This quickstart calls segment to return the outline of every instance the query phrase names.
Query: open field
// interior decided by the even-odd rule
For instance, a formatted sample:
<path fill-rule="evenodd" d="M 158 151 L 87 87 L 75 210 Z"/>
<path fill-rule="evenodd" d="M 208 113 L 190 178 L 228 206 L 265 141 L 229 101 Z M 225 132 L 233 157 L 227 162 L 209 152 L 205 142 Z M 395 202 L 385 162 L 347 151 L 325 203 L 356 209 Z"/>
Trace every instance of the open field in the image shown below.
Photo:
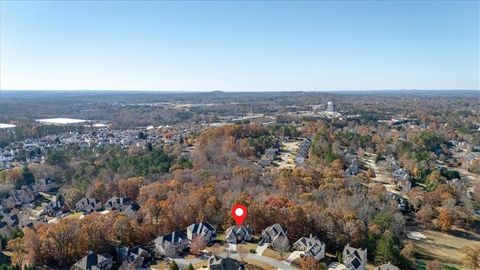
<path fill-rule="evenodd" d="M 407 232 L 417 232 L 422 234 L 427 238 L 418 240 L 409 239 L 406 241 L 410 241 L 415 245 L 419 260 L 420 259 L 425 259 L 429 260 L 433 258 L 437 259 L 442 263 L 458 267 L 462 267 L 462 256 L 463 258 L 462 248 L 466 246 L 480 246 L 480 234 L 478 234 L 460 229 L 458 229 L 451 233 L 448 233 L 423 229 L 416 227 L 407 228 Z"/>

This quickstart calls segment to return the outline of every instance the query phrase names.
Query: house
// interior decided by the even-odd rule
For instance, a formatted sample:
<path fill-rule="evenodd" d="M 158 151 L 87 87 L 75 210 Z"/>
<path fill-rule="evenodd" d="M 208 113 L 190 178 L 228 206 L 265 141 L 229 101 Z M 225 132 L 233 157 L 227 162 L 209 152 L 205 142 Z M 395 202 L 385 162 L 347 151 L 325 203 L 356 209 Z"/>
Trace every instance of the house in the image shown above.
<path fill-rule="evenodd" d="M 20 219 L 20 221 L 18 225 L 18 227 L 22 229 L 24 228 L 28 228 L 32 229 L 37 227 L 38 225 L 42 223 L 42 221 L 31 217 L 26 215 L 23 215 Z"/>
<path fill-rule="evenodd" d="M 209 270 L 242 270 L 245 268 L 238 261 L 234 259 L 229 257 L 225 258 L 219 256 L 213 255 L 208 259 L 208 266 Z"/>
<path fill-rule="evenodd" d="M 184 252 L 188 248 L 189 242 L 186 235 L 179 231 L 175 231 L 170 234 L 162 236 L 157 237 L 155 240 L 155 245 L 157 252 L 161 255 L 168 257 L 174 256 L 175 254 Z"/>
<path fill-rule="evenodd" d="M 272 165 L 279 151 L 278 148 L 268 148 L 270 149 L 266 149 L 264 154 L 262 158 L 260 159 L 258 163 L 262 166 L 265 167 Z"/>
<path fill-rule="evenodd" d="M 93 198 L 83 198 L 80 200 L 75 204 L 76 210 L 86 213 L 89 213 L 97 211 L 101 209 L 102 207 L 102 203 L 97 200 Z"/>
<path fill-rule="evenodd" d="M 6 222 L 2 221 L 0 221 L 0 236 L 4 237 L 2 238 L 7 238 L 11 236 L 11 232 L 10 228 Z"/>
<path fill-rule="evenodd" d="M 311 143 L 310 139 L 306 138 L 304 138 L 301 142 L 299 146 L 299 148 L 297 154 L 301 154 L 303 156 L 307 156 L 309 148 L 311 144 Z"/>
<path fill-rule="evenodd" d="M 104 205 L 104 209 L 109 210 L 116 210 L 122 212 L 132 219 L 136 219 L 137 217 L 137 213 L 140 208 L 140 206 L 128 197 L 111 197 Z"/>
<path fill-rule="evenodd" d="M 344 249 L 343 253 L 343 257 L 344 263 L 346 267 L 346 270 L 364 270 L 366 269 L 367 259 L 367 252 L 366 248 L 365 250 L 354 248 L 347 244 Z"/>
<path fill-rule="evenodd" d="M 43 214 L 44 214 L 51 217 L 59 217 L 66 213 L 68 213 L 70 211 L 69 207 L 65 204 L 63 200 L 56 200 L 58 201 L 53 201 L 45 205 L 44 209 L 42 213 Z"/>
<path fill-rule="evenodd" d="M 388 264 L 384 264 L 379 266 L 374 269 L 375 270 L 399 270 L 399 268 L 395 266 L 390 263 L 386 263 Z"/>
<path fill-rule="evenodd" d="M 243 225 L 239 226 L 233 226 L 227 229 L 225 233 L 226 242 L 233 244 L 243 243 L 245 241 L 251 241 L 252 237 L 252 232 L 250 228 L 246 227 Z"/>
<path fill-rule="evenodd" d="M 191 225 L 187 227 L 187 237 L 190 241 L 194 239 L 197 236 L 202 236 L 207 244 L 211 244 L 214 240 L 215 241 L 217 236 L 215 228 L 210 224 L 207 222 L 202 222 L 200 223 L 196 223 Z"/>
<path fill-rule="evenodd" d="M 133 203 L 131 199 L 126 197 L 111 197 L 104 205 L 104 209 L 109 210 L 116 210 L 121 211 Z"/>
<path fill-rule="evenodd" d="M 31 185 L 22 185 L 19 191 L 17 190 L 14 191 L 21 197 L 21 198 L 24 203 L 29 203 L 33 202 L 37 194 L 33 186 Z"/>
<path fill-rule="evenodd" d="M 119 264 L 124 263 L 124 262 L 131 263 L 137 268 L 148 268 L 148 267 L 151 262 L 153 257 L 152 255 L 148 250 L 148 249 L 140 246 L 136 246 L 132 248 L 125 247 L 121 247 L 117 248 L 117 260 Z"/>
<path fill-rule="evenodd" d="M 387 195 L 387 199 L 390 200 L 395 201 L 397 204 L 398 209 L 401 211 L 408 211 L 408 206 L 407 202 L 404 198 L 397 194 L 390 192 Z"/>
<path fill-rule="evenodd" d="M 345 171 L 345 176 L 350 177 L 358 174 L 359 172 L 359 168 L 357 162 L 353 162 Z"/>
<path fill-rule="evenodd" d="M 285 239 L 287 236 L 287 229 L 281 225 L 277 223 L 270 226 L 263 230 L 261 235 L 261 239 L 259 243 L 261 245 L 265 243 L 268 243 L 274 246 L 276 245 L 278 240 Z"/>
<path fill-rule="evenodd" d="M 140 206 L 136 203 L 135 202 L 125 207 L 122 211 L 124 214 L 132 219 L 137 219 L 137 215 L 139 210 L 140 210 Z"/>
<path fill-rule="evenodd" d="M 410 178 L 410 176 L 405 169 L 401 168 L 397 168 L 399 169 L 395 169 L 392 173 L 393 177 L 398 181 L 411 179 Z"/>
<path fill-rule="evenodd" d="M 296 250 L 305 252 L 305 256 L 315 258 L 316 260 L 320 260 L 324 258 L 325 256 L 325 244 L 321 242 L 318 238 L 318 237 L 310 235 L 310 237 L 303 237 L 298 240 L 293 244 L 293 248 Z"/>
<path fill-rule="evenodd" d="M 261 158 L 263 159 L 260 159 L 258 163 L 262 166 L 265 167 L 272 165 L 272 163 L 273 161 L 269 159 L 265 158 Z"/>
<path fill-rule="evenodd" d="M 109 256 L 104 256 L 97 254 L 93 251 L 89 251 L 87 255 L 77 262 L 70 268 L 73 270 L 104 270 L 111 269 L 113 264 L 112 258 L 107 257 Z"/>
<path fill-rule="evenodd" d="M 7 152 L 0 154 L 0 162 L 6 162 L 4 163 L 11 162 L 13 161 L 13 155 L 10 153 Z"/>
<path fill-rule="evenodd" d="M 15 195 L 12 195 L 3 200 L 2 205 L 5 209 L 19 208 L 23 205 L 23 201 L 22 200 L 19 196 Z"/>
<path fill-rule="evenodd" d="M 407 192 L 411 190 L 412 186 L 412 182 L 410 180 L 406 179 L 403 179 L 398 182 L 398 186 L 402 188 L 403 191 Z"/>
<path fill-rule="evenodd" d="M 46 177 L 48 178 L 41 179 L 36 182 L 35 189 L 38 192 L 49 192 L 54 189 L 57 188 L 58 188 L 58 186 L 53 179 Z"/>
<path fill-rule="evenodd" d="M 347 149 L 343 151 L 345 154 L 343 158 L 346 164 L 349 164 L 356 163 L 358 158 L 358 155 L 357 155 L 355 150 L 353 149 Z"/>
<path fill-rule="evenodd" d="M 302 165 L 305 161 L 305 160 L 308 155 L 309 150 L 311 143 L 310 139 L 304 138 L 300 143 L 296 154 L 295 161 L 297 165 Z"/>
<path fill-rule="evenodd" d="M 265 158 L 271 160 L 271 161 L 275 160 L 275 158 L 279 151 L 277 148 L 270 148 L 265 150 L 265 155 L 264 153 Z"/>
<path fill-rule="evenodd" d="M 16 189 L 9 192 L 10 196 L 3 200 L 2 204 L 4 208 L 10 209 L 15 208 L 19 208 L 24 204 L 32 203 L 35 200 L 36 194 L 32 186 L 28 185 L 22 185 L 20 189 Z"/>
<path fill-rule="evenodd" d="M 295 162 L 297 165 L 301 165 L 305 163 L 305 157 L 303 156 L 297 155 L 295 158 Z"/>
<path fill-rule="evenodd" d="M 20 219 L 19 214 L 15 213 L 5 213 L 3 216 L 2 222 L 5 222 L 8 226 L 13 227 L 15 227 L 19 225 Z"/>

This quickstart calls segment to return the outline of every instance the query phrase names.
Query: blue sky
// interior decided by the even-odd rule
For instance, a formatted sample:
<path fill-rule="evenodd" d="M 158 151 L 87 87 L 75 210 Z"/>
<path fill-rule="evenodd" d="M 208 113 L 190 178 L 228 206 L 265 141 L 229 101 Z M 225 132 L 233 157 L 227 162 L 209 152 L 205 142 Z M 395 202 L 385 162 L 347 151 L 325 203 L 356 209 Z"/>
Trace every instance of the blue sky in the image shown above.
<path fill-rule="evenodd" d="M 282 90 L 443 89 L 479 89 L 479 1 L 262 1 L 184 1 L 170 2 L 148 1 L 0 1 L 0 56 L 1 66 L 0 89 L 59 90 L 97 89 L 104 90 L 216 90 L 235 91 Z"/>

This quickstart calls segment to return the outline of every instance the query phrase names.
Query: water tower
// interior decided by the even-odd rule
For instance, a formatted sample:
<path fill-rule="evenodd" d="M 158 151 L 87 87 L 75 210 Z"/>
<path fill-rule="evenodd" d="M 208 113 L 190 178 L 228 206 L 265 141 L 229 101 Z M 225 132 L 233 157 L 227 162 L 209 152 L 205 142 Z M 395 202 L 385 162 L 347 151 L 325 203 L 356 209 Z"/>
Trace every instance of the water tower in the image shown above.
<path fill-rule="evenodd" d="M 333 102 L 331 101 L 330 100 L 327 104 L 327 112 L 329 112 L 333 113 L 334 111 Z"/>

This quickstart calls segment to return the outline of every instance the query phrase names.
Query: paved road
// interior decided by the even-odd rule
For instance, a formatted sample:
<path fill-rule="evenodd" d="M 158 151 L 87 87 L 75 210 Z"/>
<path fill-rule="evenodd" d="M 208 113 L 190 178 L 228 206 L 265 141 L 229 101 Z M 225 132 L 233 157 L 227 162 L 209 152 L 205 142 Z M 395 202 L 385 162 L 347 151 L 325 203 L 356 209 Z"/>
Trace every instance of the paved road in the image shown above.
<path fill-rule="evenodd" d="M 263 244 L 265 245 L 258 245 L 257 249 L 256 250 L 256 254 L 261 255 L 263 255 L 264 251 L 268 248 L 269 245 L 267 244 Z"/>
<path fill-rule="evenodd" d="M 286 263 L 269 257 L 262 256 L 255 254 L 248 254 L 246 258 L 248 260 L 259 261 L 263 263 L 268 264 L 272 266 L 279 268 L 277 269 L 288 270 L 299 270 L 296 268 L 292 267 Z M 232 255 L 232 257 L 239 258 L 235 255 Z"/>
<path fill-rule="evenodd" d="M 366 164 L 366 165 L 372 169 L 375 174 L 375 177 L 371 179 L 372 181 L 383 184 L 387 191 L 398 195 L 405 199 L 407 199 L 404 194 L 403 194 L 399 191 L 395 189 L 395 185 L 391 184 L 388 183 L 388 178 L 391 177 L 387 175 L 378 168 L 376 163 L 375 162 L 376 154 L 369 153 L 365 153 L 364 157 L 362 159 Z"/>
<path fill-rule="evenodd" d="M 284 142 L 282 148 L 285 148 L 284 152 L 279 155 L 280 159 L 278 168 L 280 169 L 285 168 L 295 168 L 295 155 L 298 150 L 299 141 L 295 141 L 291 142 Z M 292 162 L 289 165 L 288 161 Z"/>
<path fill-rule="evenodd" d="M 298 269 L 290 266 L 287 262 L 279 261 L 275 259 L 268 257 L 262 256 L 255 254 L 251 254 L 251 253 L 246 256 L 246 260 L 257 261 L 267 264 L 282 270 L 298 270 Z M 193 259 L 189 259 L 177 258 L 178 259 L 174 259 L 178 265 L 183 266 L 188 266 L 189 263 L 195 264 L 203 261 L 197 258 Z M 235 254 L 233 253 L 229 256 L 238 260 L 241 259 Z M 228 253 L 223 253 L 219 256 L 226 257 L 227 257 Z"/>

